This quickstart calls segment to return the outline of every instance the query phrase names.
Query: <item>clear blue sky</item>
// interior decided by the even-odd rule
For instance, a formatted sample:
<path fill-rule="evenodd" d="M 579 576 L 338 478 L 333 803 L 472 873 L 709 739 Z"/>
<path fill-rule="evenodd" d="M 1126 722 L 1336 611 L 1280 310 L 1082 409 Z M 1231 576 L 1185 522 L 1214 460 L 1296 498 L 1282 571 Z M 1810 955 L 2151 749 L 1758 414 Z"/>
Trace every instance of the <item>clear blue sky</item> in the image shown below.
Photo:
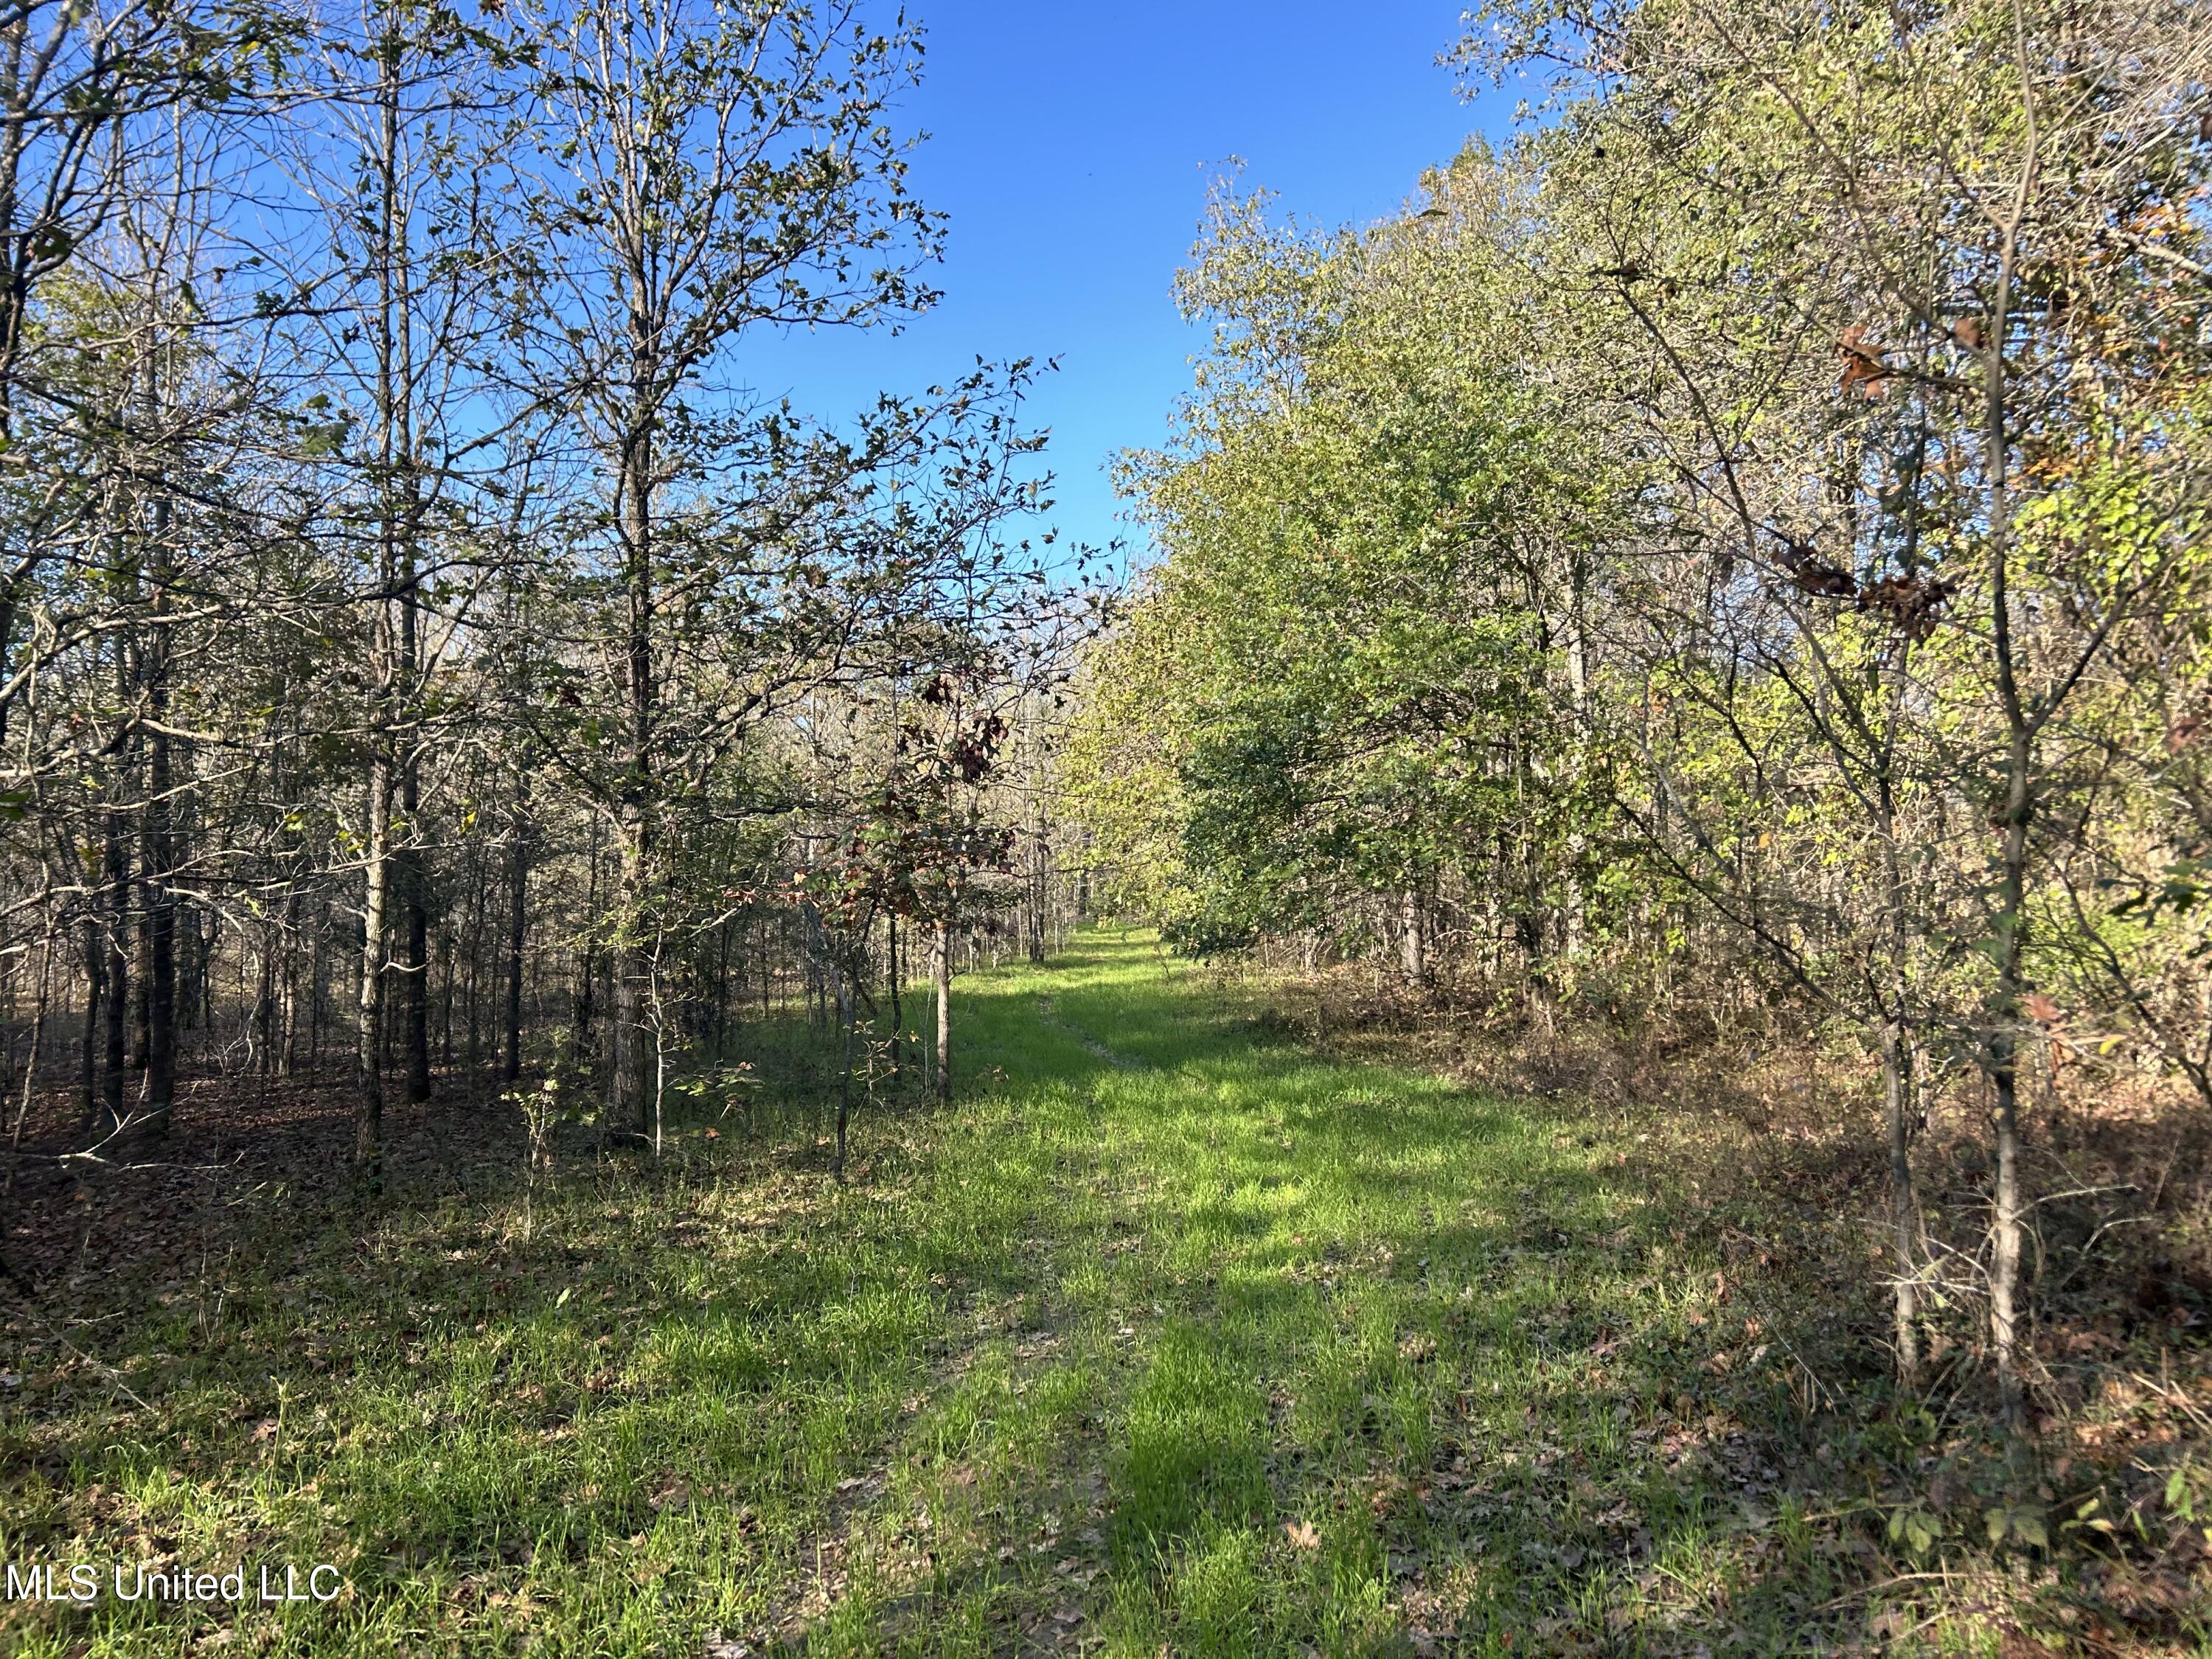
<path fill-rule="evenodd" d="M 896 340 L 877 334 L 817 335 L 758 343 L 739 370 L 760 392 L 789 392 L 796 406 L 823 418 L 872 401 L 878 389 L 915 391 L 972 367 L 975 356 L 1060 358 L 1030 408 L 1051 431 L 1058 523 L 1066 536 L 1097 544 L 1128 535 L 1103 468 L 1116 450 L 1158 444 L 1200 338 L 1176 317 L 1170 283 L 1193 243 L 1208 179 L 1232 155 L 1298 216 L 1329 223 L 1370 222 L 1389 212 L 1415 188 L 1422 168 L 1449 158 L 1474 130 L 1505 136 L 1511 100 L 1498 94 L 1466 104 L 1436 58 L 1458 38 L 1462 0 L 1376 0 L 1349 5 L 1319 0 L 910 0 L 928 38 L 923 84 L 905 100 L 905 128 L 931 134 L 914 161 L 915 193 L 951 219 L 948 257 L 935 276 L 945 301 Z"/>

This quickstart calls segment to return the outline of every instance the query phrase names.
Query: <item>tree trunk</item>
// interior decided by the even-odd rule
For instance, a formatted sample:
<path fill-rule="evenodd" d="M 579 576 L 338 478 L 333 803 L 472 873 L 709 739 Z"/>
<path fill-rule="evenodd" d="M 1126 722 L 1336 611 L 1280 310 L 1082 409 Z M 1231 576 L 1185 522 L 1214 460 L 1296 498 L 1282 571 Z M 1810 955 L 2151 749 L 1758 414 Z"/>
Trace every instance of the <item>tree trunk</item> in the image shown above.
<path fill-rule="evenodd" d="M 2002 1410 L 2007 1422 L 2017 1430 L 2024 1421 L 2024 1399 L 2019 1370 L 2020 1279 L 2024 1212 L 2020 1167 L 2021 1144 L 2018 1112 L 2017 1030 L 2026 988 L 2023 976 L 2028 831 L 2032 817 L 2034 726 L 2018 679 L 2010 619 L 2009 558 L 2012 518 L 2008 471 L 2009 428 L 2005 355 L 2014 259 L 2034 160 L 2031 151 L 2012 222 L 2007 229 L 1986 339 L 1979 351 L 1984 379 L 1984 459 L 1988 483 L 1988 547 L 1992 658 L 2007 735 L 1998 906 L 1995 919 L 1997 974 L 1986 1054 L 1993 1091 L 1996 1163 L 1990 1294 L 1990 1331 Z"/>
<path fill-rule="evenodd" d="M 299 1067 L 301 986 L 301 896 L 296 887 L 287 893 L 282 933 L 286 944 L 286 960 L 283 987 L 281 1044 L 278 1065 L 280 1077 L 296 1076 Z M 316 959 L 312 949 L 308 953 L 310 964 Z"/>
<path fill-rule="evenodd" d="M 399 976 L 403 1006 L 402 1044 L 405 1076 L 405 1097 L 411 1103 L 425 1103 L 432 1097 L 429 1030 L 430 971 L 427 906 L 422 899 L 423 872 L 420 857 L 411 850 L 393 859 L 402 892 L 402 957 Z M 410 836 L 416 806 L 411 798 L 417 794 L 410 767 L 403 767 L 401 794 Z"/>
<path fill-rule="evenodd" d="M 937 925 L 933 953 L 933 968 L 935 992 L 935 1036 L 933 1083 L 935 1097 L 940 1104 L 950 1104 L 952 1096 L 950 1005 L 951 974 L 951 928 L 949 921 L 941 921 Z"/>
<path fill-rule="evenodd" d="M 2016 1428 L 2024 1419 L 2024 1397 L 2019 1372 L 2020 1279 L 2025 1212 L 2021 1176 L 2021 1138 L 2018 1109 L 2017 1022 L 2025 989 L 2022 980 L 2028 768 L 2024 735 L 2018 736 L 2011 762 L 2000 901 L 1998 975 L 1988 1053 L 1995 1102 L 1993 1115 L 1996 1165 L 1993 1196 L 1994 1231 L 1990 1277 L 1992 1344 L 2004 1417 Z"/>
<path fill-rule="evenodd" d="M 1901 644 L 1885 685 L 1890 702 L 1877 761 L 1875 797 L 1888 935 L 1888 1006 L 1881 1036 L 1881 1061 L 1885 1091 L 1895 1287 L 1893 1296 L 1893 1346 L 1898 1380 L 1908 1390 L 1918 1385 L 1921 1225 L 1911 1152 L 1919 1126 L 1910 1023 L 1912 990 L 1911 970 L 1911 921 L 1899 837 L 1895 750 L 1905 693 L 1905 660 Z"/>
<path fill-rule="evenodd" d="M 1401 935 L 1401 966 L 1405 976 L 1410 984 L 1419 987 L 1426 983 L 1428 971 L 1425 914 L 1420 894 L 1416 887 L 1407 886 L 1402 896 Z"/>
<path fill-rule="evenodd" d="M 384 977 L 392 783 L 390 763 L 380 748 L 372 763 L 367 793 L 364 922 L 358 998 L 355 1158 L 374 1191 L 380 1183 L 383 1133 Z"/>
<path fill-rule="evenodd" d="M 1027 955 L 1030 963 L 1040 965 L 1046 960 L 1049 862 L 1044 798 L 1045 781 L 1042 749 L 1036 726 L 1036 698 L 1033 696 L 1025 700 L 1026 728 L 1029 769 L 1029 866 L 1026 885 Z"/>
<path fill-rule="evenodd" d="M 109 905 L 104 935 L 106 957 L 103 978 L 106 1018 L 100 1121 L 96 1129 L 102 1140 L 115 1133 L 124 1123 L 125 1082 L 131 1019 L 130 915 L 131 870 L 127 840 L 120 811 L 112 806 L 106 813 L 104 834 L 103 878 Z"/>
<path fill-rule="evenodd" d="M 595 1066 L 599 1054 L 597 1039 L 599 954 L 592 943 L 592 934 L 587 931 L 577 957 L 572 1004 L 573 1048 L 580 1066 Z M 595 813 L 591 817 L 586 861 L 586 888 L 584 914 L 589 924 L 596 925 L 599 919 L 601 895 L 600 817 Z"/>
<path fill-rule="evenodd" d="M 326 904 L 314 928 L 309 973 L 309 1024 L 308 1064 L 310 1076 L 320 1076 L 328 972 L 329 914 Z"/>
<path fill-rule="evenodd" d="M 843 1031 L 842 1060 L 836 1127 L 836 1146 L 833 1167 L 835 1177 L 842 1183 L 845 1172 L 854 1067 L 854 1012 L 849 981 L 841 967 L 837 971 L 836 988 L 838 1012 Z"/>
<path fill-rule="evenodd" d="M 1911 1096 L 1911 1061 L 1901 1018 L 1894 1017 L 1884 1025 L 1881 1043 L 1887 1111 L 1895 1284 L 1893 1300 L 1893 1335 L 1895 1362 L 1899 1383 L 1909 1389 L 1918 1382 L 1918 1211 L 1910 1152 L 1915 1122 Z"/>
<path fill-rule="evenodd" d="M 653 430 L 656 413 L 648 398 L 654 379 L 650 319 L 633 314 L 631 336 L 634 417 L 617 458 L 619 525 L 623 547 L 627 614 L 623 678 L 629 708 L 629 750 L 618 825 L 621 858 L 618 913 L 624 941 L 618 948 L 611 1114 L 614 1123 L 643 1133 L 649 1111 L 650 1072 L 643 1039 L 643 994 L 650 965 L 636 934 L 643 927 L 652 874 L 652 797 L 657 695 L 653 661 L 654 605 Z"/>
<path fill-rule="evenodd" d="M 1048 917 L 1048 852 L 1042 798 L 1034 802 L 1030 842 L 1031 865 L 1030 887 L 1031 918 L 1027 955 L 1031 964 L 1042 965 L 1047 957 Z"/>
<path fill-rule="evenodd" d="M 80 1080 L 82 1133 L 92 1136 L 96 1129 L 99 1108 L 98 1064 L 100 1024 L 105 988 L 105 952 L 97 917 L 88 914 L 82 925 L 82 930 L 86 996 L 82 1030 Z"/>
<path fill-rule="evenodd" d="M 136 975 L 133 988 L 132 1018 L 129 1070 L 143 1077 L 149 1069 L 151 1041 L 149 987 L 150 981 L 152 950 L 149 923 L 142 905 L 133 905 L 138 920 L 133 933 Z M 150 893 L 151 884 L 141 874 L 140 882 Z M 143 836 L 142 823 L 141 848 L 143 854 Z"/>
<path fill-rule="evenodd" d="M 905 1047 L 902 998 L 902 975 L 896 910 L 887 910 L 887 975 L 892 1036 L 891 1064 L 895 1077 L 900 1072 Z"/>
<path fill-rule="evenodd" d="M 384 846 L 374 859 L 380 914 L 396 902 L 398 916 L 399 1044 L 406 1099 L 419 1103 L 430 1098 L 427 898 L 419 843 L 420 787 L 417 732 L 419 644 L 416 539 L 421 529 L 422 496 L 415 446 L 418 367 L 413 357 L 412 268 L 409 217 L 402 201 L 401 104 L 406 27 L 397 9 L 387 7 L 380 21 L 385 35 L 377 55 L 380 139 L 375 161 L 380 196 L 373 239 L 378 303 L 375 343 L 380 502 L 380 787 Z M 379 992 L 379 1056 L 391 1036 Z M 374 947 L 382 955 L 381 927 Z"/>
<path fill-rule="evenodd" d="M 410 739 L 398 764 L 399 804 L 404 845 L 392 854 L 392 873 L 400 897 L 402 950 L 398 977 L 402 1006 L 401 1042 L 407 1101 L 421 1104 L 432 1097 L 429 1030 L 430 975 L 426 865 L 417 845 L 420 803 L 419 767 Z M 398 665 L 400 683 L 410 694 L 416 675 L 416 603 L 411 583 L 412 556 L 403 571 Z"/>
<path fill-rule="evenodd" d="M 617 1132 L 645 1137 L 651 1129 L 653 1060 L 646 1009 L 653 966 L 643 944 L 631 935 L 641 924 L 645 891 L 644 866 L 647 854 L 645 828 L 641 814 L 623 825 L 619 923 L 624 932 L 613 953 L 614 978 L 612 990 L 613 1049 L 610 1121 Z"/>
<path fill-rule="evenodd" d="M 528 822 L 525 811 L 519 810 L 512 851 L 507 945 L 504 1046 L 501 1072 L 503 1081 L 513 1082 L 520 1076 L 527 913 Z M 526 781 L 522 804 L 526 810 Z"/>
<path fill-rule="evenodd" d="M 40 1059 L 48 1018 L 54 940 L 54 921 L 50 912 L 45 924 L 46 930 L 40 944 L 38 992 L 21 1083 L 10 1139 L 10 1152 L 20 1152 L 26 1124 L 35 1093 Z M 0 1199 L 11 1194 L 21 1163 L 11 1157 L 4 1180 L 0 1180 Z"/>

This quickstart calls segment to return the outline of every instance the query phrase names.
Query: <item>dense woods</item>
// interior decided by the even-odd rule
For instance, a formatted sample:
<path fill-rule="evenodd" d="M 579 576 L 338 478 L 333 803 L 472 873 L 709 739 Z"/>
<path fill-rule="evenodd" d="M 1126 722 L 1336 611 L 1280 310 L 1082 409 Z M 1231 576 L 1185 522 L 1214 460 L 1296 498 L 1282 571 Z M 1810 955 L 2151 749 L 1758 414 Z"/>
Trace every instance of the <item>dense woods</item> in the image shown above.
<path fill-rule="evenodd" d="M 672 1055 L 711 1066 L 744 1008 L 801 1000 L 850 1030 L 936 960 L 939 986 L 984 930 L 1041 951 L 1054 868 L 1037 806 L 1052 687 L 1087 611 L 1021 538 L 1044 500 L 1019 362 L 848 410 L 805 411 L 748 386 L 735 354 L 766 333 L 893 326 L 927 308 L 942 225 L 906 192 L 906 147 L 887 107 L 917 73 L 919 34 L 852 8 L 631 3 L 456 9 L 401 0 L 359 9 L 29 4 L 5 21 L 9 116 L 0 166 L 0 470 L 8 556 L 1 582 L 1 1060 L 15 1161 L 112 1160 L 250 1079 L 344 1080 L 361 1173 L 375 1184 L 387 1102 L 447 1090 L 487 1104 L 526 1071 L 568 1073 L 568 1100 L 614 1136 L 657 1137 Z"/>
<path fill-rule="evenodd" d="M 2004 1415 L 2022 1415 L 2035 1262 L 2112 1251 L 2143 1193 L 2099 1210 L 2050 1141 L 2064 1103 L 2155 1093 L 2194 1123 L 2212 1103 L 2207 928 L 2208 471 L 2212 27 L 2190 4 L 1530 5 L 1505 3 L 1474 20 L 1456 61 L 1542 91 L 1523 139 L 1459 155 L 1395 218 L 1361 232 L 1326 233 L 1278 216 L 1267 195 L 1225 180 L 1180 294 L 1213 335 L 1170 447 L 1130 459 L 1127 477 L 1164 550 L 1127 629 L 1092 662 L 1078 750 L 1079 805 L 1122 902 L 1152 908 L 1189 949 L 1384 963 L 1406 988 L 1471 1014 L 1503 1009 L 1530 1042 L 1583 1016 L 1711 1042 L 1733 1031 L 1856 1056 L 1820 1085 L 1822 1114 L 1853 1127 L 1888 1172 L 1883 1260 L 1896 1375 L 1921 1383 L 1930 1333 L 1982 1358 Z M 1921 1189 L 1917 1139 L 1936 1111 L 1984 1139 L 1970 1201 Z M 2200 1216 L 2174 1246 L 2203 1264 Z"/>

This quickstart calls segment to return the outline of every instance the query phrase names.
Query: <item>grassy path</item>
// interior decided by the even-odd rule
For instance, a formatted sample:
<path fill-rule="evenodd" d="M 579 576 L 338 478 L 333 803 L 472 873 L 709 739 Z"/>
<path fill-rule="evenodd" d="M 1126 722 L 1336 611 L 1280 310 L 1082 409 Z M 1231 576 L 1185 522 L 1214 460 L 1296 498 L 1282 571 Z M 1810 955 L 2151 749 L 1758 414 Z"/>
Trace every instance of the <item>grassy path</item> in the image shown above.
<path fill-rule="evenodd" d="M 670 1166 L 574 1176 L 538 1202 L 526 1240 L 514 1192 L 495 1188 L 400 1210 L 375 1228 L 270 1233 L 220 1284 L 156 1285 L 105 1353 L 148 1410 L 53 1357 L 0 1407 L 0 1552 L 9 1559 L 338 1562 L 349 1588 L 330 1606 L 0 1607 L 0 1641 L 27 1656 L 115 1653 L 739 1655 L 793 1642 L 816 1654 L 1778 1653 L 1813 1650 L 1833 1547 L 1774 1492 L 1775 1432 L 1795 1418 L 1778 1369 L 1738 1330 L 1732 1389 L 1682 1395 L 1716 1347 L 1714 1287 L 1604 1137 L 1552 1105 L 1474 1098 L 1419 1073 L 1320 1060 L 1279 1040 L 1137 935 L 1092 933 L 1051 965 L 962 980 L 963 1037 L 980 1086 L 952 1115 L 862 1122 L 853 1186 L 685 1137 Z"/>

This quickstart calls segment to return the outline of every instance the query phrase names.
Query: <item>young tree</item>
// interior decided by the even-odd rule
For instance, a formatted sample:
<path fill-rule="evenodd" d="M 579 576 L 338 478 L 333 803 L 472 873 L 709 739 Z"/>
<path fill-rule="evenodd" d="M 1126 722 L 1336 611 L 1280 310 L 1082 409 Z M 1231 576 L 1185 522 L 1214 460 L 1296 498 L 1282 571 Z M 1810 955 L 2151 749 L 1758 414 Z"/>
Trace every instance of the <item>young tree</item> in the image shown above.
<path fill-rule="evenodd" d="M 337 497 L 329 523 L 340 566 L 349 567 L 366 635 L 359 743 L 363 763 L 359 836 L 363 924 L 356 1009 L 356 1158 L 373 1172 L 380 1155 L 390 989 L 396 982 L 405 1097 L 429 1098 L 429 896 L 422 782 L 434 629 L 449 647 L 476 592 L 486 549 L 479 527 L 499 523 L 495 468 L 516 469 L 518 423 L 531 411 L 499 395 L 503 336 L 531 303 L 508 251 L 523 233 L 512 210 L 516 122 L 502 111 L 518 90 L 519 63 L 500 43 L 446 6 L 412 0 L 374 0 L 325 30 L 317 121 L 287 127 L 285 159 L 309 210 L 300 253 L 284 260 L 302 337 L 301 367 L 313 387 L 301 404 Z"/>
<path fill-rule="evenodd" d="M 754 409 L 717 382 L 739 339 L 769 326 L 869 325 L 924 307 L 933 296 L 913 276 L 937 246 L 937 226 L 906 197 L 902 149 L 884 122 L 888 100 L 913 77 L 919 45 L 911 32 L 875 33 L 848 3 L 822 12 L 781 0 L 715 8 L 684 0 L 582 0 L 574 6 L 531 10 L 525 27 L 542 42 L 544 171 L 531 204 L 553 302 L 530 359 L 572 401 L 600 494 L 572 532 L 604 571 L 614 645 L 603 661 L 608 740 L 589 784 L 611 823 L 618 859 L 611 1110 L 615 1123 L 641 1133 L 651 1095 L 647 1006 L 651 973 L 643 913 L 653 892 L 669 788 L 666 753 L 684 741 L 668 699 L 672 613 L 715 562 L 738 577 L 744 552 L 709 550 L 672 520 L 697 512 L 693 489 L 749 455 L 771 480 L 795 459 L 781 415 Z"/>

